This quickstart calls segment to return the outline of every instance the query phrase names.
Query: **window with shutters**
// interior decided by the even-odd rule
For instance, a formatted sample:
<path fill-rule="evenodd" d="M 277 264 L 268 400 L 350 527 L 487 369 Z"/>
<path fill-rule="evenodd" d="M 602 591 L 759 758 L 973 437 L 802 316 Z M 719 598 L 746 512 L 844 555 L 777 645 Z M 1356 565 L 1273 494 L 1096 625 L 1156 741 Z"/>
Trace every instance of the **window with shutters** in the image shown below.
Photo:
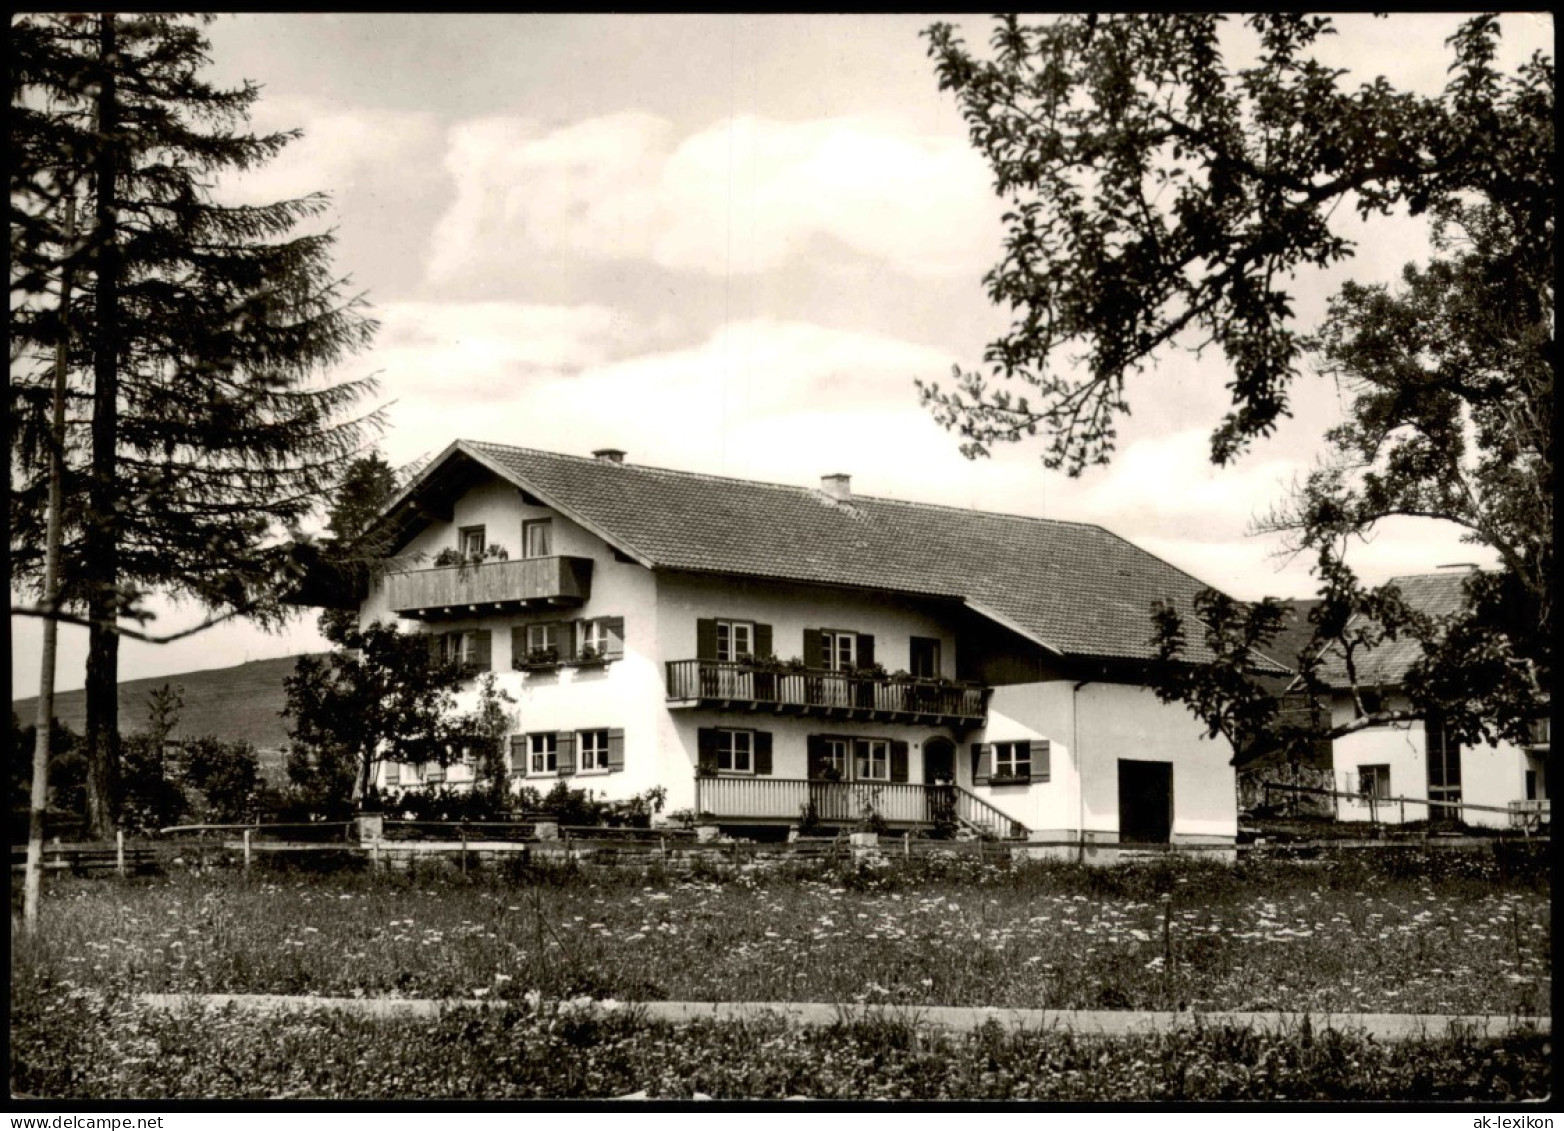
<path fill-rule="evenodd" d="M 553 650 L 557 653 L 559 644 L 559 624 L 552 623 L 531 624 L 526 626 L 526 645 L 529 655 L 534 653 Z"/>
<path fill-rule="evenodd" d="M 479 668 L 483 666 L 479 645 L 480 633 L 476 630 L 442 633 L 438 638 L 439 657 L 443 662 L 467 668 Z"/>
<path fill-rule="evenodd" d="M 605 772 L 609 770 L 609 732 L 605 729 L 578 731 L 578 759 L 577 772 L 582 773 Z"/>
<path fill-rule="evenodd" d="M 715 621 L 716 641 L 716 660 L 726 662 L 736 661 L 741 657 L 752 657 L 755 653 L 755 627 L 753 622 L 722 620 Z"/>
<path fill-rule="evenodd" d="M 523 558 L 552 557 L 552 522 L 548 519 L 523 521 Z"/>
<path fill-rule="evenodd" d="M 1015 781 L 1030 780 L 1032 767 L 1030 741 L 1011 741 L 993 743 L 993 763 L 992 780 L 1008 780 Z"/>
<path fill-rule="evenodd" d="M 740 773 L 754 773 L 754 731 L 718 729 L 717 734 L 716 757 L 716 765 L 719 772 Z"/>
<path fill-rule="evenodd" d="M 580 662 L 604 661 L 622 658 L 624 651 L 624 621 L 622 617 L 609 617 L 577 622 L 576 645 L 574 656 Z M 568 649 L 569 640 L 561 643 L 562 654 Z"/>
<path fill-rule="evenodd" d="M 557 735 L 551 732 L 528 734 L 527 763 L 526 771 L 529 776 L 558 775 L 558 755 Z"/>
<path fill-rule="evenodd" d="M 855 748 L 855 776 L 856 780 L 886 781 L 890 780 L 890 744 L 888 740 L 880 739 L 857 739 L 854 744 Z"/>
<path fill-rule="evenodd" d="M 819 658 L 819 666 L 829 671 L 850 671 L 857 665 L 858 649 L 858 633 L 833 630 L 822 630 L 820 634 L 821 640 L 821 654 Z"/>

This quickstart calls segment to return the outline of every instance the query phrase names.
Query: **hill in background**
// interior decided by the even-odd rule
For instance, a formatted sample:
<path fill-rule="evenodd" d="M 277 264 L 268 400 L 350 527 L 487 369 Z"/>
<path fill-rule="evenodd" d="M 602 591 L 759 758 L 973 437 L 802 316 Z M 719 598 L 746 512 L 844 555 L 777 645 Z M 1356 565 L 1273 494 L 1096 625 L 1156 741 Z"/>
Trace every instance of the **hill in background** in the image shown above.
<path fill-rule="evenodd" d="M 183 706 L 178 725 L 170 737 L 177 740 L 210 735 L 226 741 L 248 741 L 259 751 L 262 772 L 270 782 L 283 780 L 283 750 L 288 741 L 287 724 L 281 713 L 286 703 L 282 680 L 292 673 L 299 655 L 248 662 L 240 665 L 122 682 L 118 690 L 120 730 L 127 734 L 145 729 L 149 717 L 148 700 L 151 691 L 167 683 L 183 689 Z M 55 716 L 78 736 L 84 732 L 86 712 L 84 689 L 56 693 Z M 13 713 L 24 727 L 36 721 L 37 697 L 13 700 Z"/>

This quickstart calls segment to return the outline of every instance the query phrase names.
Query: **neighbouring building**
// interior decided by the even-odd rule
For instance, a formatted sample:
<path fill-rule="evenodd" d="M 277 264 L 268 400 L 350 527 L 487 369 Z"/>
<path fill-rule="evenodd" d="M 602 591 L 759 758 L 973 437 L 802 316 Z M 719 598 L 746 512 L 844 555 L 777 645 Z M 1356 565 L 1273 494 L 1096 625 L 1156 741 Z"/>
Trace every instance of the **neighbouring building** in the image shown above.
<path fill-rule="evenodd" d="M 723 825 L 785 830 L 809 807 L 826 826 L 852 823 L 871 807 L 894 830 L 963 823 L 1041 841 L 1233 843 L 1237 829 L 1232 750 L 1180 706 L 1161 703 L 1146 684 L 1154 600 L 1189 608 L 1202 583 L 1101 527 L 854 495 L 847 474 L 825 475 L 818 490 L 636 466 L 614 449 L 583 457 L 460 440 L 431 461 L 379 518 L 398 564 L 361 595 L 360 621 L 395 620 L 431 636 L 431 647 L 495 675 L 516 703 L 510 766 L 514 781 L 544 789 L 561 779 L 614 800 L 662 785 L 670 807 L 712 814 Z M 470 767 L 385 765 L 380 787 L 472 781 Z"/>
<path fill-rule="evenodd" d="M 1369 727 L 1334 739 L 1333 766 L 1338 789 L 1355 796 L 1340 801 L 1340 819 L 1394 823 L 1446 819 L 1482 826 L 1538 825 L 1549 820 L 1547 770 L 1550 746 L 1550 719 L 1536 720 L 1527 744 L 1460 744 L 1432 717 Z M 1400 688 L 1404 677 L 1422 650 L 1417 640 L 1404 637 L 1386 641 L 1356 659 L 1359 695 L 1366 710 L 1408 710 L 1411 703 Z M 1409 606 L 1435 619 L 1457 612 L 1464 602 L 1464 572 L 1448 572 L 1393 578 Z M 1331 726 L 1345 725 L 1360 715 L 1340 653 L 1327 651 L 1319 675 L 1330 690 Z"/>

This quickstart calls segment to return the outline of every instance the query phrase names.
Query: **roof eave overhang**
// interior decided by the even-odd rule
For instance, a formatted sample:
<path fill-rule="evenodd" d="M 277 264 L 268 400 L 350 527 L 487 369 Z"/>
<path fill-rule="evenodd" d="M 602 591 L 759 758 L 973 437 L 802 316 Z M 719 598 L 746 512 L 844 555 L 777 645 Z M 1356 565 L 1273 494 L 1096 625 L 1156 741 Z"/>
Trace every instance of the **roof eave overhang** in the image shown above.
<path fill-rule="evenodd" d="M 963 598 L 964 604 L 974 612 L 981 616 L 994 622 L 1043 649 L 1051 655 L 1062 659 L 1066 655 L 1063 650 L 1043 639 L 1034 632 L 1025 628 L 1011 618 L 969 598 Z"/>
<path fill-rule="evenodd" d="M 435 475 L 457 455 L 464 456 L 503 480 L 529 493 L 551 508 L 600 538 L 611 547 L 645 568 L 655 568 L 654 562 L 618 537 L 559 501 L 514 471 L 462 440 L 456 440 L 424 467 L 394 499 L 383 508 L 374 526 L 379 526 L 401 509 L 412 503 Z"/>

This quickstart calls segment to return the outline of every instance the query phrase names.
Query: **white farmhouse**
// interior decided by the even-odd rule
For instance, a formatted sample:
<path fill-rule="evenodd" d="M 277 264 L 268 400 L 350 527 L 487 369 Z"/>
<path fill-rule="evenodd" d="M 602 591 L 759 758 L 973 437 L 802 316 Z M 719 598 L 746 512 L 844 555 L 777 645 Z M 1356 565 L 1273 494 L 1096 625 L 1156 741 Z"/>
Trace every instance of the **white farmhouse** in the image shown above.
<path fill-rule="evenodd" d="M 1420 718 L 1362 729 L 1333 740 L 1333 767 L 1338 789 L 1356 796 L 1340 804 L 1339 819 L 1396 823 L 1448 818 L 1479 826 L 1535 825 L 1548 820 L 1547 762 L 1550 745 L 1550 721 L 1545 717 L 1534 722 L 1529 742 L 1519 748 L 1511 743 L 1460 745 L 1434 718 Z M 1404 637 L 1383 643 L 1354 660 L 1358 685 L 1366 710 L 1410 710 L 1410 702 L 1400 687 L 1410 666 L 1423 653 L 1418 641 Z M 1436 619 L 1458 611 L 1464 601 L 1464 573 L 1447 572 L 1393 578 L 1408 606 Z M 1359 715 L 1344 660 L 1339 651 L 1326 652 L 1319 675 L 1331 691 L 1329 702 L 1332 726 L 1346 725 Z"/>
<path fill-rule="evenodd" d="M 402 563 L 460 559 L 460 564 L 387 573 L 361 599 L 360 622 L 397 619 L 432 636 L 432 646 L 494 674 L 517 704 L 510 754 L 513 779 L 544 788 L 561 779 L 613 800 L 663 785 L 670 807 L 712 813 L 722 825 L 782 831 L 811 803 L 824 824 L 847 824 L 871 806 L 894 829 L 920 829 L 949 818 L 1038 841 L 1232 844 L 1237 829 L 1230 745 L 1207 737 L 1184 707 L 1160 703 L 1144 681 L 1156 599 L 1189 608 L 1202 583 L 1100 527 L 853 495 L 848 475 L 826 475 L 818 490 L 633 466 L 615 449 L 586 458 L 459 440 L 434 459 L 384 512 L 379 525 Z M 383 766 L 380 787 L 472 780 L 468 767 Z"/>

